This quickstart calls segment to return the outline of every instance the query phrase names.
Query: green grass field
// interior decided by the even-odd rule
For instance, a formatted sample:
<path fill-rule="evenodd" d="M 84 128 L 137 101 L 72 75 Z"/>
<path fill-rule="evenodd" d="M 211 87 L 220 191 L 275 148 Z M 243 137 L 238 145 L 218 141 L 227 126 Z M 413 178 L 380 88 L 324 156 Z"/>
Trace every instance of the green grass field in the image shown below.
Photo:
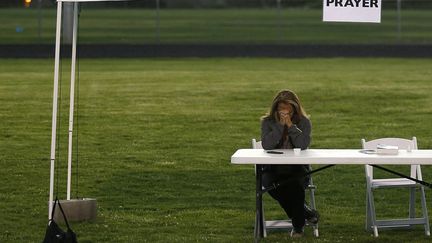
<path fill-rule="evenodd" d="M 322 10 L 294 8 L 284 9 L 279 17 L 277 9 L 230 9 L 160 10 L 160 33 L 158 39 L 156 27 L 156 11 L 143 9 L 94 9 L 84 5 L 82 9 L 80 21 L 80 43 L 112 43 L 135 44 L 166 43 L 207 43 L 284 44 L 294 43 L 299 44 L 323 44 L 344 43 L 349 44 L 392 43 L 401 43 L 428 44 L 432 43 L 432 33 L 431 26 L 432 18 L 431 9 L 412 10 L 408 9 L 402 9 L 400 38 L 398 38 L 396 9 L 387 9 L 382 11 L 382 24 L 336 23 L 322 23 Z M 38 36 L 38 20 L 39 12 L 35 9 L 0 9 L 0 44 L 54 43 L 55 33 L 55 20 L 56 10 L 53 8 L 42 10 L 41 36 Z"/>
<path fill-rule="evenodd" d="M 313 122 L 313 139 L 311 148 L 360 148 L 360 140 L 394 136 L 407 138 L 417 136 L 420 148 L 432 148 L 432 79 L 432 59 L 232 59 L 89 59 L 80 61 L 79 142 L 79 197 L 97 197 L 99 213 L 97 221 L 71 224 L 81 242 L 251 242 L 253 238 L 254 210 L 254 170 L 252 166 L 230 165 L 230 157 L 236 149 L 250 147 L 250 139 L 260 137 L 260 118 L 267 110 L 275 93 L 280 89 L 289 88 L 297 92 Z M 53 60 L 2 59 L 0 66 L 0 242 L 41 242 L 47 221 L 49 178 L 53 65 Z M 401 230 L 381 231 L 377 240 L 364 230 L 365 208 L 365 180 L 363 166 L 337 166 L 315 175 L 317 206 L 322 215 L 319 239 L 314 239 L 310 228 L 306 229 L 306 237 L 297 242 L 429 242 L 421 226 L 409 231 Z M 65 198 L 68 97 L 68 75 L 65 70 L 62 79 L 59 176 L 59 197 Z M 396 189 L 376 192 L 379 215 L 403 217 L 408 210 L 408 191 Z M 266 215 L 278 218 L 286 217 L 276 204 L 266 195 Z M 262 242 L 283 242 L 289 240 L 288 232 L 273 232 Z M 432 182 L 432 168 L 423 166 L 423 176 L 426 181 Z M 431 210 L 431 190 L 427 189 L 429 210 Z M 63 70 L 69 69 L 68 63 L 63 63 Z"/>

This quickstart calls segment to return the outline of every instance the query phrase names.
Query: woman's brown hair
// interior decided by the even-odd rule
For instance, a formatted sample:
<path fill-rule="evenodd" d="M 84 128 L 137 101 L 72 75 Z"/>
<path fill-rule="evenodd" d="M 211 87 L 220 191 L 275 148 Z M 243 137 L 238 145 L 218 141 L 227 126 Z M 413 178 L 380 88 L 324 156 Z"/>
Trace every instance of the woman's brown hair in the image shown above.
<path fill-rule="evenodd" d="M 299 122 L 301 118 L 305 117 L 308 118 L 308 116 L 302 106 L 298 97 L 293 91 L 289 90 L 281 90 L 274 98 L 272 104 L 272 105 L 269 111 L 266 115 L 261 118 L 264 119 L 270 119 L 278 121 L 279 120 L 278 107 L 279 103 L 291 104 L 294 109 L 294 113 L 292 117 L 292 120 L 295 124 Z"/>

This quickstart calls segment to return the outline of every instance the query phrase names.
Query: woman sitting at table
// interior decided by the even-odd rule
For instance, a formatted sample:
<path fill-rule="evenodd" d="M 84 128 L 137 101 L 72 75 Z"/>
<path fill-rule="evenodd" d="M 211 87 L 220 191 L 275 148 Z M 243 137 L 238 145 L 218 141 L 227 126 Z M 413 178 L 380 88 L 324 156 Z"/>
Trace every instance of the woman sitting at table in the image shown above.
<path fill-rule="evenodd" d="M 311 123 L 296 94 L 289 90 L 281 90 L 273 100 L 270 110 L 267 115 L 262 118 L 261 129 L 261 138 L 263 148 L 267 150 L 274 149 L 289 149 L 296 148 L 307 149 L 311 140 Z M 263 170 L 263 185 L 267 187 L 277 183 L 288 179 L 289 181 L 278 186 L 274 189 L 269 191 L 271 197 L 277 200 L 288 216 L 292 219 L 293 229 L 291 232 L 291 237 L 302 237 L 304 230 L 305 220 L 313 224 L 317 224 L 319 216 L 318 212 L 309 208 L 305 203 L 305 189 L 309 184 L 309 177 L 302 176 L 309 171 L 309 165 L 266 165 Z"/>

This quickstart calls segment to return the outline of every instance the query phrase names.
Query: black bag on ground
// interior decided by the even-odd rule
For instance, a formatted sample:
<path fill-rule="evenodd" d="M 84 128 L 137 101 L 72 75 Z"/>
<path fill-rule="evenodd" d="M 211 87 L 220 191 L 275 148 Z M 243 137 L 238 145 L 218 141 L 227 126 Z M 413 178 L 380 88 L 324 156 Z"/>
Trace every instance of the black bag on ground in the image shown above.
<path fill-rule="evenodd" d="M 52 211 L 51 218 L 48 223 L 48 224 L 43 242 L 44 243 L 77 243 L 77 240 L 76 235 L 72 230 L 69 225 L 67 219 L 58 199 L 56 197 L 53 207 Z M 57 204 L 62 214 L 67 227 L 67 231 L 66 232 L 58 226 L 58 225 L 54 220 L 54 214 L 56 206 Z"/>

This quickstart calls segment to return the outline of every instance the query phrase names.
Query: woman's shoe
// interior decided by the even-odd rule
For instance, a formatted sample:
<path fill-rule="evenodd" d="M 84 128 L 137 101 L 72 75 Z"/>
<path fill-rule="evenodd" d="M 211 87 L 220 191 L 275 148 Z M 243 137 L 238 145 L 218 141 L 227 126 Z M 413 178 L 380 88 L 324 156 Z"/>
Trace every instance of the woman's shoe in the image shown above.
<path fill-rule="evenodd" d="M 316 225 L 318 223 L 319 219 L 318 217 L 313 217 L 306 219 L 307 223 L 312 225 Z"/>
<path fill-rule="evenodd" d="M 317 224 L 319 220 L 320 216 L 318 212 L 318 211 L 315 210 L 309 207 L 308 205 L 304 204 L 305 218 L 307 222 L 307 223 L 312 224 Z"/>
<path fill-rule="evenodd" d="M 293 228 L 290 234 L 291 237 L 294 238 L 300 238 L 304 236 L 304 233 L 303 228 L 299 229 Z"/>

